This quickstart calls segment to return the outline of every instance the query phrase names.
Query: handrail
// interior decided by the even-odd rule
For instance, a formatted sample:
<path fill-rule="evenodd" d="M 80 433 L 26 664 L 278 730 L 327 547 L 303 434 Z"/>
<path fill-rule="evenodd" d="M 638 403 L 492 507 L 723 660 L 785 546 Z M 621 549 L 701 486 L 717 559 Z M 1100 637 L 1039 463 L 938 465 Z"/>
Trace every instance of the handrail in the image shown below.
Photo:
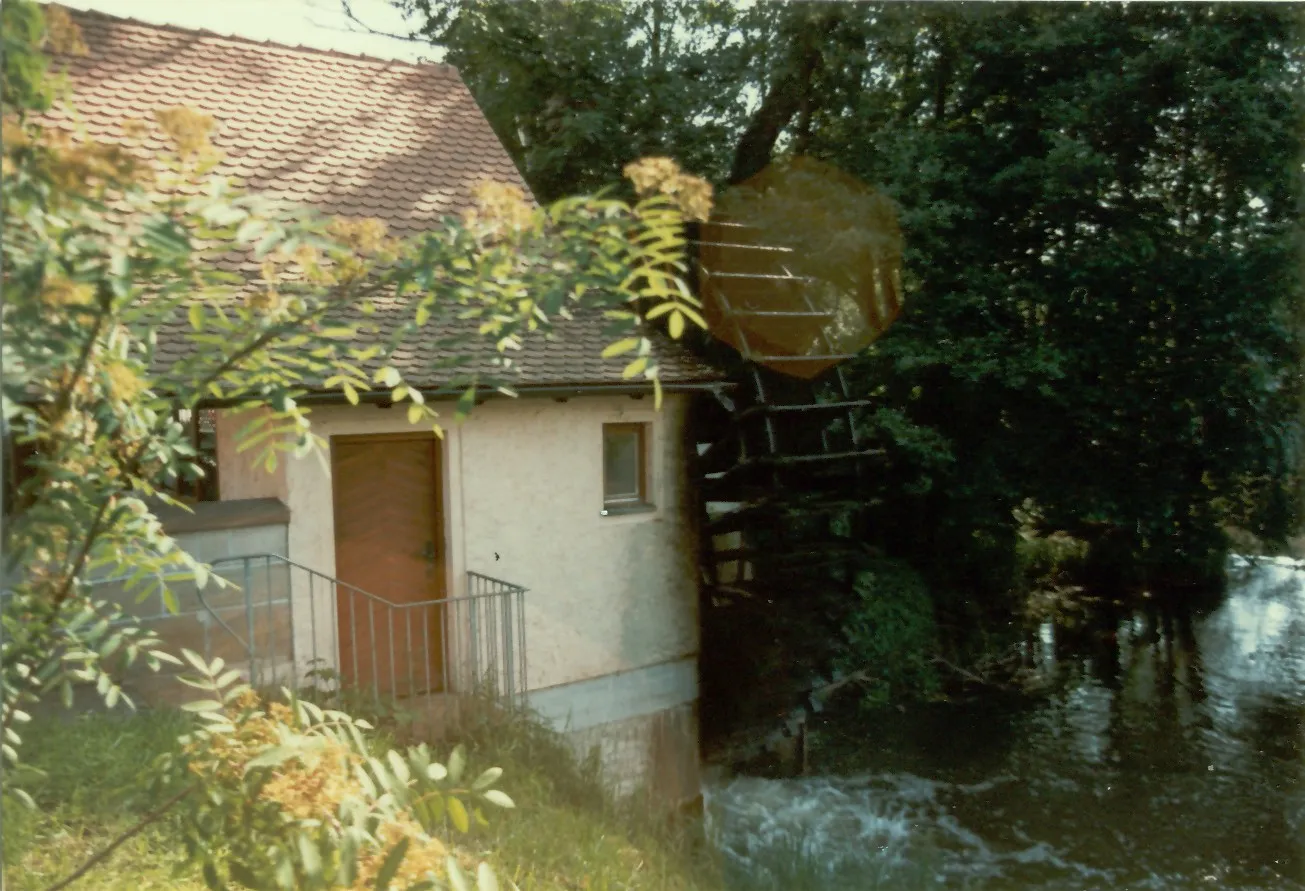
<path fill-rule="evenodd" d="M 191 621 L 160 628 L 161 635 L 176 634 L 210 659 L 217 653 L 246 666 L 252 683 L 276 681 L 288 670 L 297 686 L 306 681 L 324 692 L 357 689 L 377 699 L 409 700 L 437 708 L 430 696 L 479 686 L 509 702 L 525 701 L 526 673 L 524 587 L 480 572 L 466 571 L 464 593 L 417 601 L 393 601 L 275 553 L 254 553 L 216 559 L 209 563 L 210 574 L 231 583 L 242 596 L 223 600 L 212 584 L 200 588 L 193 573 L 179 566 L 153 574 L 160 584 L 190 583 L 177 592 L 187 607 L 174 612 L 152 603 L 146 615 L 128 613 L 115 622 L 164 623 L 177 618 Z M 95 587 L 130 581 L 131 575 L 124 574 L 92 580 Z M 121 605 L 127 607 L 127 593 L 122 591 Z"/>
<path fill-rule="evenodd" d="M 364 596 L 388 607 L 399 608 L 414 606 L 428 606 L 440 603 L 450 603 L 492 596 L 497 594 L 465 595 L 430 599 L 422 601 L 400 602 L 392 601 L 273 552 L 263 552 L 215 559 L 208 564 L 210 569 L 226 563 L 243 563 L 249 561 L 275 561 L 286 566 L 299 569 L 339 587 Z M 527 593 L 529 588 L 468 569 L 467 575 Z M 194 580 L 194 574 L 188 571 L 180 569 L 153 575 L 161 580 Z M 94 586 L 126 581 L 134 577 L 129 574 L 96 579 L 90 582 Z"/>

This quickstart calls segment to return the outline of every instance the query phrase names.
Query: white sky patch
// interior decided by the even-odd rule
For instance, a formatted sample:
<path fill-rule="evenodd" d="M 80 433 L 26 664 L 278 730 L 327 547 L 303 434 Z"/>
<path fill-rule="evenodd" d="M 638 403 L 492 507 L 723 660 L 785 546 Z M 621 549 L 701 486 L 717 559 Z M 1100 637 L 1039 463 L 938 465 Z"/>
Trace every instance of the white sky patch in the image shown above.
<path fill-rule="evenodd" d="M 444 53 L 424 42 L 415 42 L 372 34 L 344 15 L 340 0 L 59 0 L 69 8 L 100 11 L 112 15 L 136 19 L 149 23 L 212 31 L 218 34 L 319 49 L 339 51 L 407 62 L 439 61 Z M 355 15 L 370 28 L 394 34 L 406 34 L 414 27 L 388 0 L 352 0 L 351 5 Z"/>

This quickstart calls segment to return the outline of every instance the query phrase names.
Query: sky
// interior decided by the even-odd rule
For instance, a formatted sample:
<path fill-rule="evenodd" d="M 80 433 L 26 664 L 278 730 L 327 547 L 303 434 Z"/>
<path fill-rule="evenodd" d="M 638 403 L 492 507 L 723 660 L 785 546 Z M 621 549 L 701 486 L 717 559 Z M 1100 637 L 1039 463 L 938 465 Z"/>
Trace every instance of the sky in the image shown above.
<path fill-rule="evenodd" d="M 380 58 L 407 61 L 438 61 L 442 54 L 429 45 L 370 34 L 345 16 L 339 0 L 59 0 L 69 8 L 94 10 L 153 23 L 208 30 L 225 35 L 362 54 Z M 387 0 L 352 0 L 351 5 L 356 16 L 373 29 L 405 34 L 410 28 L 399 11 Z"/>

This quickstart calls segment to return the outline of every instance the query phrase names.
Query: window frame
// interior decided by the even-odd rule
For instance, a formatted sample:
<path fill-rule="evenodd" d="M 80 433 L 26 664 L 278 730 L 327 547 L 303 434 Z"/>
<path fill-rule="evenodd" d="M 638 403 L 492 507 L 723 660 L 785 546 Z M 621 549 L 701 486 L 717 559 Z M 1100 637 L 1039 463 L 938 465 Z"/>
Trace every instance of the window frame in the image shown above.
<path fill-rule="evenodd" d="M 651 464 L 650 455 L 651 423 L 634 421 L 630 422 L 603 422 L 602 427 L 602 446 L 603 452 L 601 468 L 603 515 L 654 510 L 656 506 L 651 499 Z M 607 460 L 608 435 L 619 432 L 634 433 L 637 441 L 636 454 L 637 458 L 636 475 L 637 493 L 632 496 L 622 496 L 616 497 L 608 495 Z"/>

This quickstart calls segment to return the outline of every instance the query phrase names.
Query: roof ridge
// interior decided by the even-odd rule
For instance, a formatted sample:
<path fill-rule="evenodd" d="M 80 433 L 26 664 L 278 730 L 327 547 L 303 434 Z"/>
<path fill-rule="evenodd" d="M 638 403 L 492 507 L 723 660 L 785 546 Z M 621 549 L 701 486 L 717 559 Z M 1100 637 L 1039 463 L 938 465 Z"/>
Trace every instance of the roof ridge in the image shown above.
<path fill-rule="evenodd" d="M 443 62 L 413 62 L 333 49 L 327 49 L 299 44 L 293 45 L 270 39 L 260 40 L 235 34 L 224 34 L 205 28 L 193 28 L 167 23 L 155 23 L 128 16 L 120 16 L 97 9 L 81 8 L 42 0 L 44 5 L 61 7 L 74 17 L 87 17 L 98 18 L 148 29 L 167 31 L 262 47 L 272 48 L 293 52 L 340 58 L 356 61 L 371 62 L 387 65 L 397 65 L 420 70 L 430 70 L 449 75 L 461 80 L 461 75 L 456 66 Z"/>

